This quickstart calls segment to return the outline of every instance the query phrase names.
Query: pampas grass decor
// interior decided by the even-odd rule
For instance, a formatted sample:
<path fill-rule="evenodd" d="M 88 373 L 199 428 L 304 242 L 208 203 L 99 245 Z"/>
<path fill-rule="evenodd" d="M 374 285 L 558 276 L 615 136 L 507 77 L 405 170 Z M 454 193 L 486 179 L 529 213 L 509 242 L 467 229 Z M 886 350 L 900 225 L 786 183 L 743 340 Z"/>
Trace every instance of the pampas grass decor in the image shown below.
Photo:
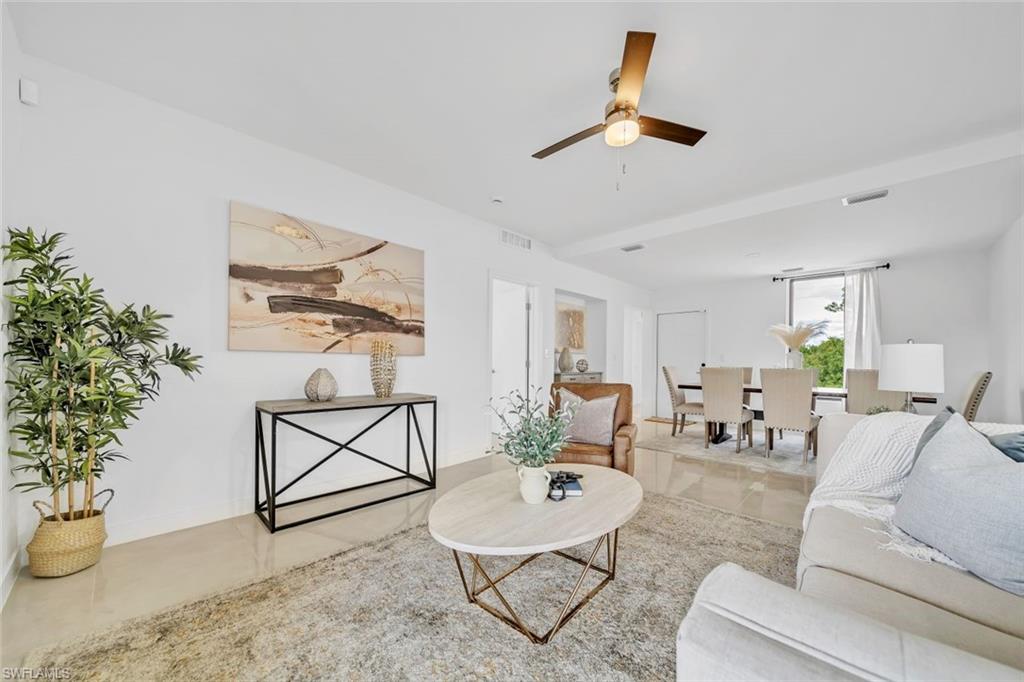
<path fill-rule="evenodd" d="M 776 337 L 789 351 L 796 351 L 809 341 L 825 333 L 828 326 L 827 321 L 808 323 L 799 323 L 794 326 L 786 324 L 777 324 L 770 327 L 768 333 Z"/>

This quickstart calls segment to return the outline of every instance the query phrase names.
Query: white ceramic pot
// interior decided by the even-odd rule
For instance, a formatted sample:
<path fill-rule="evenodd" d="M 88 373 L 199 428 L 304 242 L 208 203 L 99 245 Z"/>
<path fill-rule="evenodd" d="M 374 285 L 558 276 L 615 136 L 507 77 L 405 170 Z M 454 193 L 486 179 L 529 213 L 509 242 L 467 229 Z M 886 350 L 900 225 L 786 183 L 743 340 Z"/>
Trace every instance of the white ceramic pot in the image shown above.
<path fill-rule="evenodd" d="M 544 466 L 536 467 L 520 466 L 518 471 L 520 482 L 520 492 L 524 501 L 529 504 L 540 504 L 547 498 L 551 476 Z"/>
<path fill-rule="evenodd" d="M 792 369 L 803 369 L 804 359 L 803 354 L 798 350 L 792 350 L 787 352 L 786 359 L 786 367 Z"/>

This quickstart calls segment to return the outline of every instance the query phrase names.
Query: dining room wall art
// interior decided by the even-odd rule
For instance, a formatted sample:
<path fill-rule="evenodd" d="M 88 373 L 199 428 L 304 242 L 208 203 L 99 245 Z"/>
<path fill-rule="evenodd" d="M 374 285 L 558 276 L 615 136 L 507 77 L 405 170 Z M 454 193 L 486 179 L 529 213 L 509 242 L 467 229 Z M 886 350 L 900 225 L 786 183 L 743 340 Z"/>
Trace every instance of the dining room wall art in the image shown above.
<path fill-rule="evenodd" d="M 229 350 L 322 352 L 368 354 L 375 338 L 392 342 L 398 355 L 422 355 L 424 351 L 424 252 L 381 239 L 234 201 L 230 205 L 229 288 Z"/>

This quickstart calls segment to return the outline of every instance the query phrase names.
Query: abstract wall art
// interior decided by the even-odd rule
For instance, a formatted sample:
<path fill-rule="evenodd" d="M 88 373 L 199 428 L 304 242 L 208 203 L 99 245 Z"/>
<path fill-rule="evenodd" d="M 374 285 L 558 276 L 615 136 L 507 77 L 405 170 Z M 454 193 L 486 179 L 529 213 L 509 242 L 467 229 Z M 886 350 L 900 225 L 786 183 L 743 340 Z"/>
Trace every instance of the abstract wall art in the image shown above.
<path fill-rule="evenodd" d="M 585 350 L 585 332 L 586 306 L 568 302 L 560 301 L 556 303 L 556 348 L 568 348 L 573 352 L 581 352 Z"/>
<path fill-rule="evenodd" d="M 400 355 L 422 355 L 424 351 L 424 253 L 420 250 L 238 202 L 230 202 L 229 295 L 229 348 L 233 350 L 295 351 L 369 354 L 374 339 L 390 340 Z"/>

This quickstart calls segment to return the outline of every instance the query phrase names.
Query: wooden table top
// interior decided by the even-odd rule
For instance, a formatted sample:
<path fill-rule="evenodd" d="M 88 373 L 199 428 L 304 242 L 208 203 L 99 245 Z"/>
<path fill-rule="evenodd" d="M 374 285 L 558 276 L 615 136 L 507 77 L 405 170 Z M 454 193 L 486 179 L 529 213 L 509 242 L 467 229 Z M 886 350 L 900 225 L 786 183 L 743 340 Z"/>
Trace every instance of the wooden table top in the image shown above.
<path fill-rule="evenodd" d="M 567 548 L 593 540 L 622 526 L 635 515 L 643 499 L 643 489 L 635 478 L 612 468 L 590 465 L 559 463 L 549 465 L 549 470 L 566 470 L 582 474 L 583 495 L 558 502 L 547 500 L 540 504 L 527 504 L 520 496 L 518 474 L 513 468 L 486 475 L 462 484 L 442 496 L 431 508 L 428 523 L 430 534 L 444 546 L 467 553 L 485 555 L 525 555 Z"/>
<path fill-rule="evenodd" d="M 387 398 L 378 398 L 373 395 L 340 396 L 328 401 L 312 401 L 305 399 L 291 399 L 256 401 L 256 409 L 269 414 L 288 414 L 331 411 L 361 408 L 383 407 L 412 404 L 436 402 L 436 396 L 432 395 L 412 393 L 396 393 Z"/>
<path fill-rule="evenodd" d="M 811 393 L 816 397 L 822 397 L 845 398 L 847 395 L 847 389 L 838 387 L 815 387 Z M 936 397 L 915 395 L 912 402 L 924 404 L 937 404 Z M 677 386 L 679 388 L 685 390 L 702 390 L 701 383 L 684 383 Z M 762 393 L 762 387 L 751 384 L 744 384 L 744 392 L 757 393 Z"/>

